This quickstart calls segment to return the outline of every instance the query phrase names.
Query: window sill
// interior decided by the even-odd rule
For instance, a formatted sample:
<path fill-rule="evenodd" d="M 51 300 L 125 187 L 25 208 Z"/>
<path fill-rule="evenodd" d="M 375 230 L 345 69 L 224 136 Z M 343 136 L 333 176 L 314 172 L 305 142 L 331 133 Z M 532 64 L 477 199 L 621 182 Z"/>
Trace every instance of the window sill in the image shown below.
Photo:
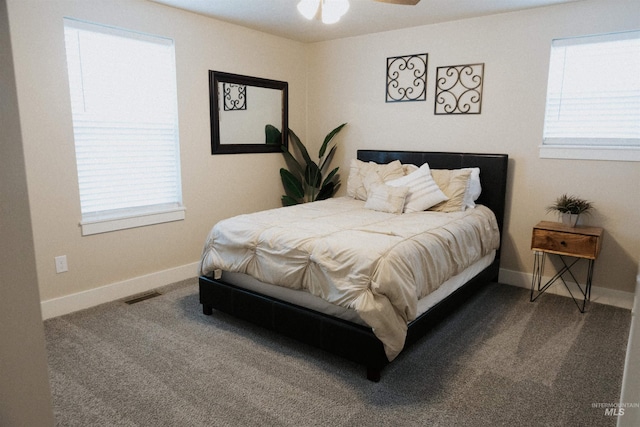
<path fill-rule="evenodd" d="M 108 216 L 103 215 L 83 218 L 80 224 L 83 236 L 91 235 L 126 229 L 134 228 L 163 223 L 184 220 L 185 218 L 185 207 L 175 207 L 167 208 L 156 208 L 153 210 L 146 209 L 142 211 L 134 211 L 122 212 Z"/>
<path fill-rule="evenodd" d="M 628 161 L 636 162 L 640 161 L 640 147 L 611 147 L 597 146 L 593 147 L 589 146 L 565 145 L 541 145 L 539 153 L 540 158 L 569 159 L 584 160 Z"/>

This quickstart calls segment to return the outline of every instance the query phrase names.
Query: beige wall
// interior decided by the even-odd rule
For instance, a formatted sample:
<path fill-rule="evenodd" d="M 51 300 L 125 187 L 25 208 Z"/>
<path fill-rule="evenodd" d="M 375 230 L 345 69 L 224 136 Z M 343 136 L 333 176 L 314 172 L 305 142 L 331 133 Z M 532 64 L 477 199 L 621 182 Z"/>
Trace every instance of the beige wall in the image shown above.
<path fill-rule="evenodd" d="M 317 140 L 336 124 L 348 121 L 337 163 L 341 164 L 345 181 L 349 161 L 359 148 L 488 152 L 507 153 L 510 157 L 506 226 L 503 238 L 502 269 L 526 274 L 532 271 L 533 257 L 530 250 L 531 228 L 540 220 L 557 220 L 544 209 L 558 196 L 565 192 L 577 194 L 594 202 L 597 212 L 586 222 L 606 228 L 601 256 L 596 263 L 594 285 L 633 293 L 640 249 L 640 229 L 638 223 L 640 208 L 640 164 L 630 162 L 560 160 L 540 159 L 538 153 L 542 135 L 550 43 L 553 38 L 640 29 L 640 4 L 635 0 L 595 0 L 562 5 L 320 43 L 310 45 L 309 118 L 309 134 Z M 436 67 L 485 62 L 482 113 L 478 115 L 434 116 L 434 91 Z M 386 57 L 429 53 L 427 102 L 385 103 Z"/>
<path fill-rule="evenodd" d="M 532 269 L 532 255 L 529 249 L 531 228 L 538 220 L 555 218 L 545 213 L 545 207 L 562 192 L 574 193 L 594 201 L 598 210 L 588 223 L 606 227 L 603 252 L 596 265 L 594 285 L 633 293 L 640 250 L 640 230 L 636 225 L 640 204 L 637 192 L 640 175 L 639 163 L 539 159 L 538 152 L 542 131 L 549 49 L 552 38 L 640 28 L 639 4 L 633 0 L 588 0 L 545 8 L 306 45 L 246 29 L 143 0 L 8 0 L 37 268 L 41 299 L 48 300 L 198 261 L 204 237 L 214 222 L 230 215 L 278 206 L 281 192 L 278 171 L 283 162 L 278 154 L 210 156 L 208 74 L 210 69 L 289 81 L 290 125 L 307 143 L 319 145 L 327 132 L 344 121 L 350 124 L 339 136 L 341 146 L 335 163 L 342 166 L 344 192 L 348 162 L 359 148 L 494 152 L 508 153 L 511 158 L 502 268 L 527 275 Z M 187 211 L 185 221 L 82 237 L 79 228 L 80 212 L 63 40 L 62 17 L 71 17 L 171 37 L 176 44 L 183 196 Z M 433 109 L 435 67 L 478 62 L 486 63 L 482 114 L 471 116 L 434 116 Z M 386 57 L 427 52 L 429 57 L 427 102 L 384 103 Z M 69 273 L 55 274 L 54 256 L 68 255 Z"/>
<path fill-rule="evenodd" d="M 5 0 L 0 0 L 0 127 L 0 248 L 0 377 L 0 426 L 43 426 L 54 425 L 44 340 L 44 333 L 41 317 L 30 214 L 23 149 L 20 131 L 18 108 L 6 6 Z"/>
<path fill-rule="evenodd" d="M 302 130 L 305 122 L 305 45 L 142 0 L 96 0 L 86 1 L 8 0 L 27 172 L 41 300 L 47 300 L 198 261 L 207 232 L 216 221 L 234 214 L 280 206 L 281 185 L 278 170 L 284 163 L 280 154 L 230 155 L 210 156 L 210 137 L 208 69 L 289 81 L 290 126 Z M 174 38 L 176 54 L 183 199 L 186 207 L 186 219 L 182 221 L 83 237 L 79 230 L 80 210 L 63 36 L 63 17 L 71 17 Z M 56 275 L 54 261 L 56 255 L 67 255 L 69 272 Z"/>

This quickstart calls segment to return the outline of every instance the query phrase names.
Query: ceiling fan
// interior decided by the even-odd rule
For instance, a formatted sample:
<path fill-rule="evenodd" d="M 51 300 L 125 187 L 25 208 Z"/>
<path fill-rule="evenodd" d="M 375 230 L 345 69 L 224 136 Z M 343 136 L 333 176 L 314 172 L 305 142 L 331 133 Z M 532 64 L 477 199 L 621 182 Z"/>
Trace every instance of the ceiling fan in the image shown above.
<path fill-rule="evenodd" d="M 302 0 L 298 3 L 297 8 L 304 17 L 310 20 L 314 18 L 322 20 L 323 23 L 328 24 L 336 23 L 349 9 L 349 0 Z M 374 0 L 379 2 L 403 5 L 415 5 L 421 0 Z"/>
<path fill-rule="evenodd" d="M 388 3 L 404 5 L 415 5 L 421 0 L 374 0 L 376 1 Z"/>

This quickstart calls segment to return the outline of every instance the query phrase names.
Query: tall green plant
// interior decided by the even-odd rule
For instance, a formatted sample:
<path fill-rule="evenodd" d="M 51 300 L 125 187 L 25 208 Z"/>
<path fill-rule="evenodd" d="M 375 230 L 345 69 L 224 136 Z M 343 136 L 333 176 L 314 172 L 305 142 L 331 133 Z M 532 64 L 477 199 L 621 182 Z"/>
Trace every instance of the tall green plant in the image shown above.
<path fill-rule="evenodd" d="M 347 123 L 343 123 L 328 134 L 325 138 L 318 155 L 318 162 L 313 162 L 305 146 L 294 132 L 289 128 L 290 147 L 294 148 L 290 151 L 286 146 L 282 145 L 283 154 L 289 169 L 281 168 L 280 173 L 282 181 L 286 194 L 282 196 L 282 205 L 286 206 L 327 199 L 334 195 L 340 184 L 338 172 L 338 166 L 326 174 L 337 147 L 336 142 L 329 148 L 330 144 L 335 136 Z"/>

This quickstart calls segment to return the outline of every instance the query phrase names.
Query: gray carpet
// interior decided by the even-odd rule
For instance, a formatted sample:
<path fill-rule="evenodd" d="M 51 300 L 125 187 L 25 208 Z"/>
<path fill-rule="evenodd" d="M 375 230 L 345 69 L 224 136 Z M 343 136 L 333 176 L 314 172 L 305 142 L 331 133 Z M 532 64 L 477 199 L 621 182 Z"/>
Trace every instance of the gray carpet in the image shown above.
<path fill-rule="evenodd" d="M 591 404 L 618 402 L 630 321 L 630 311 L 598 304 L 590 305 L 586 314 L 580 314 L 571 299 L 546 294 L 531 304 L 525 289 L 492 283 L 384 370 L 379 384 L 367 381 L 362 367 L 215 311 L 213 316 L 202 316 L 195 279 L 164 288 L 161 296 L 132 305 L 116 302 L 44 322 L 56 421 L 59 426 L 495 426 L 614 426 L 617 420 Z"/>

